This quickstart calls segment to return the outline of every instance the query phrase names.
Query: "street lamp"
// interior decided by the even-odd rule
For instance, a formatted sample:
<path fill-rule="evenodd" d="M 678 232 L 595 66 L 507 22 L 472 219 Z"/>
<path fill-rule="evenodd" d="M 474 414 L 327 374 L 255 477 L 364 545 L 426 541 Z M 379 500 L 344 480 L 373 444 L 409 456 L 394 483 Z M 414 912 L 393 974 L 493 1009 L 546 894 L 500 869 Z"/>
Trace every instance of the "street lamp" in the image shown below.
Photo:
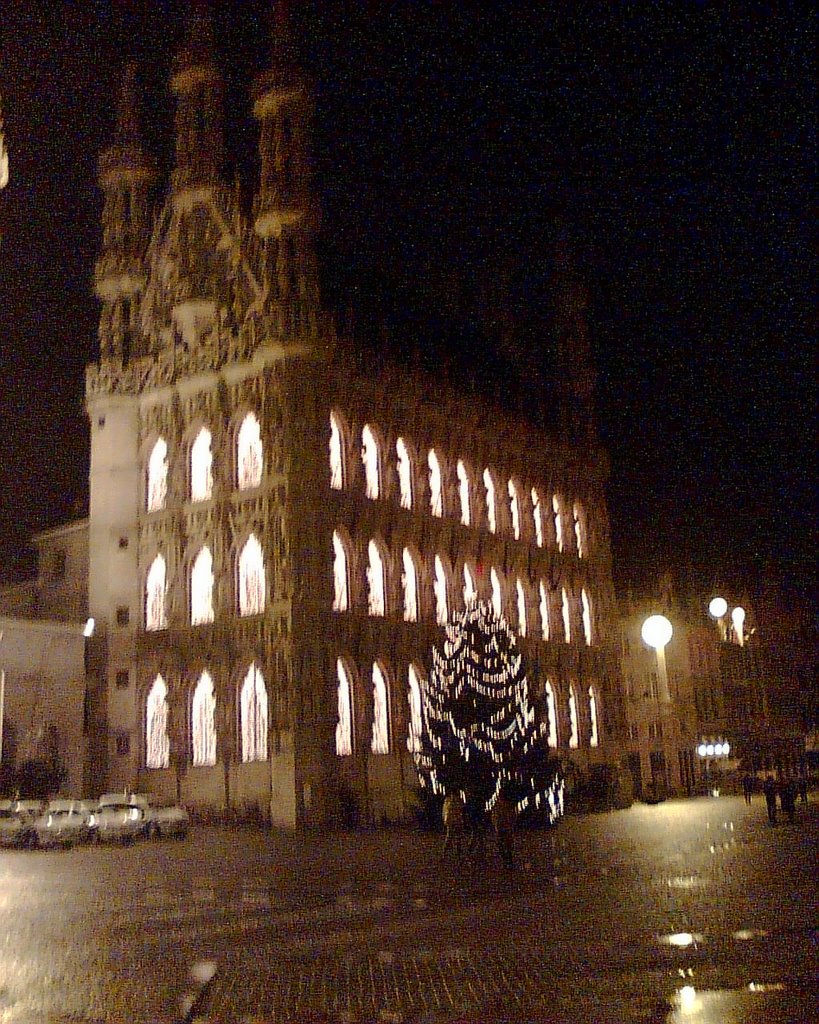
<path fill-rule="evenodd" d="M 731 611 L 731 618 L 737 642 L 739 646 L 744 646 L 744 625 L 746 614 L 744 608 L 737 606 Z"/>
<path fill-rule="evenodd" d="M 642 639 L 649 646 L 656 650 L 660 685 L 660 697 L 663 704 L 668 704 L 670 700 L 665 655 L 665 648 L 673 636 L 673 628 L 671 623 L 665 616 L 657 614 L 650 616 L 644 621 L 641 632 Z"/>
<path fill-rule="evenodd" d="M 709 614 L 714 618 L 717 623 L 722 641 L 726 639 L 726 626 L 724 618 L 728 610 L 728 605 L 726 600 L 720 596 L 716 596 L 710 602 L 708 608 Z"/>

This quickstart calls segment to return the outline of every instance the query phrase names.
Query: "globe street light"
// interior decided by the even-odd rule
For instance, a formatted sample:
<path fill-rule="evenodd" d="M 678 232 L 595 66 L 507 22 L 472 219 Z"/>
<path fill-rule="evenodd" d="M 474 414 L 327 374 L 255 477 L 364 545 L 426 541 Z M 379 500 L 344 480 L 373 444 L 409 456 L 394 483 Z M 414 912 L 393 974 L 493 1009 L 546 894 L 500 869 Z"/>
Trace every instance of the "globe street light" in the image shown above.
<path fill-rule="evenodd" d="M 644 621 L 641 632 L 642 639 L 649 646 L 656 650 L 660 685 L 660 693 L 661 701 L 666 704 L 670 703 L 670 698 L 665 657 L 665 648 L 673 636 L 673 628 L 671 623 L 665 616 L 657 614 L 650 616 Z"/>
<path fill-rule="evenodd" d="M 744 625 L 746 614 L 744 608 L 737 606 L 731 611 L 731 617 L 737 642 L 739 646 L 744 646 Z"/>
<path fill-rule="evenodd" d="M 708 606 L 709 614 L 716 620 L 720 633 L 721 639 L 726 640 L 726 626 L 724 618 L 728 610 L 728 605 L 726 600 L 720 596 L 716 596 L 710 602 Z"/>

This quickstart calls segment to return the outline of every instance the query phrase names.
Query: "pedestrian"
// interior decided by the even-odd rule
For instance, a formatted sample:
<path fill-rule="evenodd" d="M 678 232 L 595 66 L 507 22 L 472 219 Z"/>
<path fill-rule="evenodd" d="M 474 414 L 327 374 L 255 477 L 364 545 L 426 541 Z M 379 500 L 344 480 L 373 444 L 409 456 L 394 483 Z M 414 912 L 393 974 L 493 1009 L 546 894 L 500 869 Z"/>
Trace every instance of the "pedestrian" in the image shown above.
<path fill-rule="evenodd" d="M 485 853 L 487 822 L 483 799 L 480 794 L 470 791 L 465 801 L 466 825 L 469 836 L 468 853 L 474 864 L 482 863 L 485 858 Z"/>
<path fill-rule="evenodd" d="M 765 797 L 769 822 L 775 825 L 777 820 L 777 786 L 773 775 L 769 774 L 765 779 L 763 786 L 763 792 Z"/>
<path fill-rule="evenodd" d="M 793 823 L 795 819 L 796 785 L 793 779 L 789 777 L 781 782 L 780 791 L 780 802 L 783 813 L 787 815 L 789 822 Z"/>
<path fill-rule="evenodd" d="M 462 858 L 464 836 L 466 824 L 464 801 L 462 792 L 450 792 L 445 798 L 442 812 L 445 831 L 445 838 L 443 852 L 445 857 L 452 849 L 456 860 L 459 864 Z"/>
<path fill-rule="evenodd" d="M 516 817 L 515 806 L 507 787 L 503 786 L 500 791 L 497 799 L 492 809 L 492 823 L 495 833 L 499 852 L 504 866 L 509 869 L 514 869 L 513 832 Z"/>
<path fill-rule="evenodd" d="M 798 784 L 798 789 L 799 797 L 803 805 L 806 805 L 808 801 L 808 784 L 807 773 L 803 770 L 799 773 Z"/>
<path fill-rule="evenodd" d="M 742 786 L 746 805 L 751 805 L 752 801 L 752 795 L 754 787 L 754 777 L 748 772 L 746 772 L 742 780 Z"/>

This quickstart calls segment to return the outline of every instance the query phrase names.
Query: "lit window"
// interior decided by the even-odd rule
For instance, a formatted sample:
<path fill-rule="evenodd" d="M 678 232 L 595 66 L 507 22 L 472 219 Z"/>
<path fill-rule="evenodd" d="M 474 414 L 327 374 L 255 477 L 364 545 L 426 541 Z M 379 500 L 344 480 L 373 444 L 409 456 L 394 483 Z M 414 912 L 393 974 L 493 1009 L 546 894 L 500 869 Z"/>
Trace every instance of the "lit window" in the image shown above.
<path fill-rule="evenodd" d="M 589 703 L 590 731 L 590 747 L 596 747 L 599 745 L 598 720 L 597 711 L 597 703 L 593 687 L 589 687 L 588 693 Z"/>
<path fill-rule="evenodd" d="M 263 464 L 263 452 L 260 427 L 259 421 L 253 413 L 247 413 L 240 427 L 237 439 L 237 483 L 240 490 L 258 487 L 261 483 Z"/>
<path fill-rule="evenodd" d="M 402 574 L 403 604 L 404 609 L 403 613 L 404 621 L 411 622 L 416 622 L 418 618 L 417 574 L 415 562 L 409 550 L 406 547 L 403 551 L 403 570 Z"/>
<path fill-rule="evenodd" d="M 167 453 L 167 445 L 163 438 L 158 438 L 152 450 L 148 464 L 147 497 L 147 511 L 151 512 L 163 509 L 166 503 L 167 495 L 168 470 Z"/>
<path fill-rule="evenodd" d="M 547 641 L 550 639 L 550 623 L 549 600 L 547 591 L 544 583 L 542 580 L 539 585 L 540 601 L 540 610 L 542 634 L 543 639 Z"/>
<path fill-rule="evenodd" d="M 349 607 L 348 566 L 347 552 L 344 543 L 338 533 L 334 531 L 333 538 L 334 560 L 334 592 L 333 611 L 346 611 Z"/>
<path fill-rule="evenodd" d="M 379 451 L 378 444 L 370 426 L 366 424 L 362 431 L 362 449 L 361 454 L 365 475 L 365 493 L 367 497 L 374 500 L 380 497 Z"/>
<path fill-rule="evenodd" d="M 538 547 L 543 547 L 543 527 L 542 508 L 537 490 L 533 488 L 531 492 L 533 515 L 533 519 L 536 542 Z"/>
<path fill-rule="evenodd" d="M 443 515 L 443 505 L 442 478 L 439 460 L 435 451 L 431 449 L 428 455 L 430 498 L 430 509 L 433 516 L 440 517 Z"/>
<path fill-rule="evenodd" d="M 438 625 L 446 625 L 448 618 L 447 579 L 443 563 L 439 555 L 435 555 L 435 573 L 434 588 L 436 603 L 436 621 Z"/>
<path fill-rule="evenodd" d="M 264 557 L 261 546 L 255 535 L 251 534 L 241 551 L 239 559 L 239 615 L 246 616 L 260 614 L 264 611 L 266 598 L 266 591 Z"/>
<path fill-rule="evenodd" d="M 486 496 L 487 522 L 489 530 L 495 534 L 497 526 L 496 517 L 495 492 L 494 482 L 489 470 L 485 468 L 483 476 Z"/>
<path fill-rule="evenodd" d="M 191 716 L 193 755 L 194 766 L 215 765 L 216 759 L 215 702 L 213 680 L 208 672 L 203 672 L 197 684 L 193 698 Z"/>
<path fill-rule="evenodd" d="M 339 658 L 337 662 L 338 692 L 338 721 L 336 729 L 336 752 L 338 756 L 350 756 L 352 752 L 352 728 L 351 691 L 349 679 L 343 661 Z"/>
<path fill-rule="evenodd" d="M 372 675 L 373 681 L 373 723 L 371 745 L 372 752 L 376 754 L 389 754 L 388 705 L 388 699 L 387 688 L 382 669 L 378 663 L 374 663 Z"/>
<path fill-rule="evenodd" d="M 569 690 L 568 705 L 570 730 L 569 741 L 569 748 L 576 749 L 579 744 L 579 736 L 577 706 L 574 688 L 571 684 Z"/>
<path fill-rule="evenodd" d="M 590 599 L 585 589 L 581 589 L 582 617 L 585 642 L 588 646 L 592 644 L 592 625 L 591 606 Z"/>
<path fill-rule="evenodd" d="M 268 700 L 264 678 L 254 662 L 250 667 L 242 685 L 240 696 L 242 749 L 241 754 L 243 763 L 258 761 L 266 761 L 268 757 Z"/>
<path fill-rule="evenodd" d="M 213 486 L 212 465 L 211 434 L 204 426 L 200 431 L 191 447 L 190 456 L 190 487 L 191 501 L 197 502 L 211 499 Z"/>
<path fill-rule="evenodd" d="M 585 531 L 585 518 L 583 509 L 578 501 L 573 506 L 573 511 L 574 529 L 577 553 L 579 558 L 584 558 L 586 554 Z"/>
<path fill-rule="evenodd" d="M 368 547 L 369 561 L 367 570 L 368 592 L 368 611 L 370 616 L 385 616 L 385 586 L 383 560 L 378 546 L 374 540 L 370 540 Z"/>
<path fill-rule="evenodd" d="M 461 523 L 465 526 L 470 526 L 471 522 L 470 491 L 470 484 L 468 472 L 465 465 L 461 459 L 457 464 L 457 474 L 459 485 L 459 492 L 461 511 Z"/>
<path fill-rule="evenodd" d="M 501 586 L 498 574 L 495 568 L 493 567 L 490 574 L 491 590 L 491 601 L 496 617 L 500 619 L 503 615 L 503 606 Z"/>
<path fill-rule="evenodd" d="M 516 587 L 517 595 L 518 623 L 518 632 L 521 637 L 525 637 L 527 633 L 527 628 L 526 605 L 525 593 L 522 581 L 518 579 Z"/>
<path fill-rule="evenodd" d="M 401 508 L 412 509 L 412 464 L 404 439 L 400 437 L 396 440 L 397 468 L 399 482 L 400 502 Z"/>
<path fill-rule="evenodd" d="M 567 591 L 563 588 L 562 593 L 562 612 L 564 631 L 564 639 L 566 643 L 571 643 L 571 610 L 570 603 Z"/>
<path fill-rule="evenodd" d="M 342 439 L 340 428 L 335 414 L 331 412 L 330 423 L 329 458 L 330 466 L 330 485 L 332 489 L 342 490 L 344 481 L 343 474 Z"/>
<path fill-rule="evenodd" d="M 203 547 L 198 554 L 192 567 L 190 580 L 191 620 L 192 625 L 211 622 L 214 620 L 213 591 L 214 580 L 211 553 L 207 547 Z"/>
<path fill-rule="evenodd" d="M 547 680 L 545 688 L 546 704 L 548 723 L 548 730 L 547 743 L 550 748 L 556 748 L 558 740 L 557 733 L 557 718 L 555 696 L 551 682 Z"/>
<path fill-rule="evenodd" d="M 520 539 L 520 508 L 517 487 L 511 479 L 508 483 L 508 491 L 510 502 L 510 508 L 512 532 L 515 539 Z"/>
<path fill-rule="evenodd" d="M 147 575 L 146 588 L 146 631 L 153 631 L 167 628 L 166 597 L 166 565 L 165 560 L 161 555 L 157 555 L 153 562 Z"/>
<path fill-rule="evenodd" d="M 408 750 L 414 753 L 420 751 L 422 734 L 422 701 L 420 679 L 417 671 L 414 665 L 410 664 L 408 675 L 408 688 L 409 722 L 407 745 Z"/>
<path fill-rule="evenodd" d="M 561 509 L 559 496 L 555 494 L 552 500 L 553 513 L 555 536 L 555 541 L 559 551 L 563 552 L 564 542 L 563 537 Z"/>
<path fill-rule="evenodd" d="M 146 703 L 146 767 L 159 769 L 168 767 L 170 746 L 167 729 L 168 721 L 167 687 L 161 675 L 157 675 L 149 692 Z"/>
<path fill-rule="evenodd" d="M 477 598 L 477 592 L 473 576 L 469 566 L 465 564 L 463 573 L 464 577 L 464 584 L 463 595 L 465 607 L 469 607 Z"/>

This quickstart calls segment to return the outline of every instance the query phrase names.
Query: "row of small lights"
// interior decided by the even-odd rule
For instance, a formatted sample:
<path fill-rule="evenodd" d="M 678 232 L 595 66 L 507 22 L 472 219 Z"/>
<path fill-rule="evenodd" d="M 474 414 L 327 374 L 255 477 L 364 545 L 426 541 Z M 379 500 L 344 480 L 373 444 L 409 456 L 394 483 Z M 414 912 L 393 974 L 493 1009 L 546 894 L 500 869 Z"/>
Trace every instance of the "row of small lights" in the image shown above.
<path fill-rule="evenodd" d="M 697 753 L 700 757 L 727 756 L 730 752 L 731 748 L 729 742 L 719 742 L 715 743 L 700 743 L 697 748 Z"/>

